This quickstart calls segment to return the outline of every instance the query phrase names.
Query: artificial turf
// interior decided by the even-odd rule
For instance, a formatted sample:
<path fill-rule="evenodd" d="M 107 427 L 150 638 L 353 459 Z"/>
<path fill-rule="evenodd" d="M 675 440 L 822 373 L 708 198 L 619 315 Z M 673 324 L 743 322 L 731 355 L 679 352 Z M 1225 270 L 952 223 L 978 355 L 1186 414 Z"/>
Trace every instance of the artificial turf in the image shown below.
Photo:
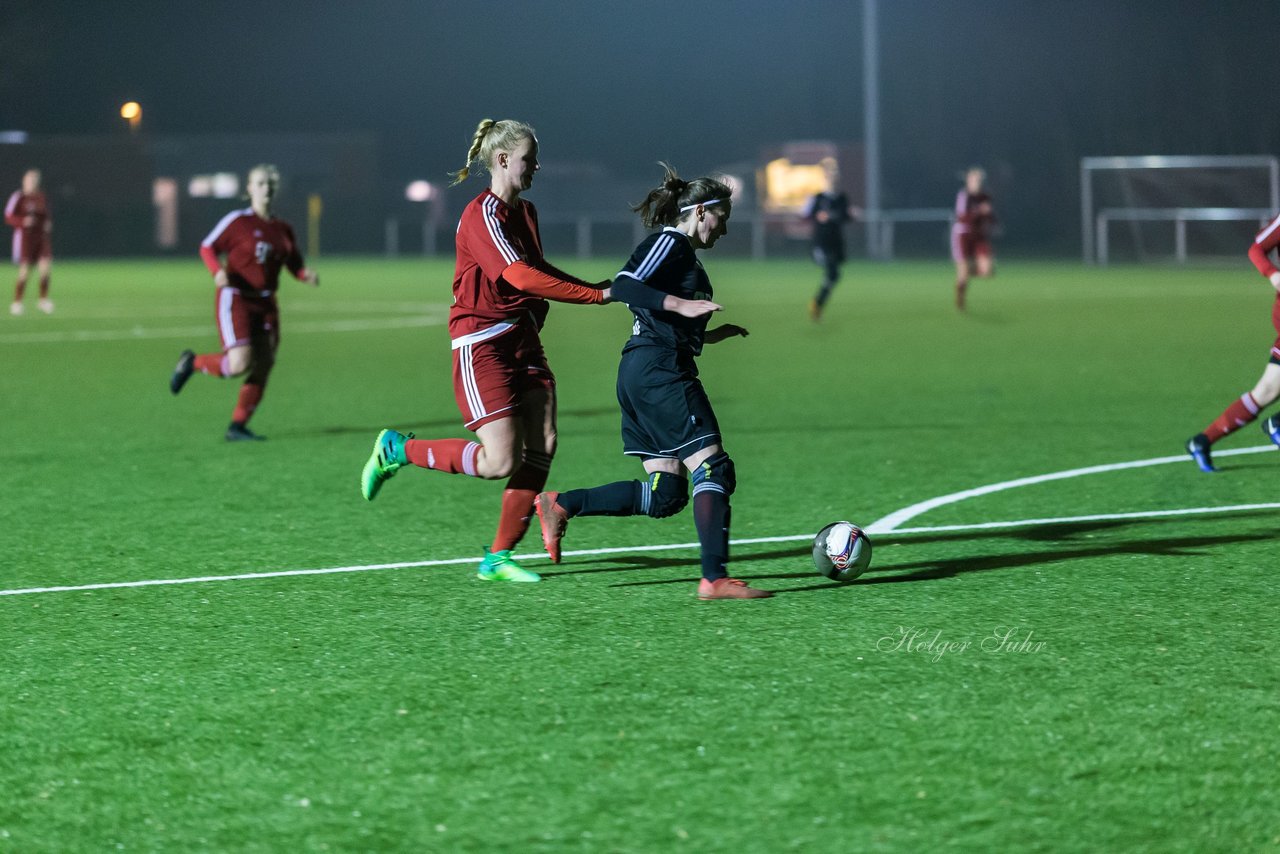
<path fill-rule="evenodd" d="M 213 350 L 212 287 L 197 261 L 64 262 L 54 268 L 56 311 L 0 322 L 0 497 L 0 851 L 1105 851 L 1242 851 L 1280 848 L 1280 714 L 1274 489 L 1280 458 L 1268 453 L 1220 457 L 1220 473 L 1202 475 L 1189 460 L 1047 481 L 945 504 L 877 536 L 871 570 L 853 585 L 835 585 L 813 572 L 806 535 L 841 517 L 867 525 L 915 503 L 989 484 L 1084 467 L 1170 456 L 1257 379 L 1271 342 L 1270 289 L 1249 266 L 1086 268 L 1074 263 L 1011 261 L 972 288 L 968 313 L 952 308 L 948 263 L 850 264 L 821 324 L 805 312 L 818 270 L 802 262 L 705 258 L 725 320 L 752 332 L 709 347 L 699 362 L 737 468 L 732 573 L 780 594 L 766 602 L 696 602 L 697 548 L 654 548 L 694 542 L 692 518 L 573 520 L 561 566 L 530 556 L 541 585 L 482 585 L 472 565 L 494 532 L 499 484 L 404 469 L 371 505 L 361 499 L 357 477 L 378 430 L 389 425 L 425 436 L 464 436 L 452 397 L 446 327 L 450 262 L 320 258 L 321 288 L 283 287 L 281 357 L 253 426 L 265 443 L 223 442 L 237 384 L 196 375 L 177 399 L 166 383 L 180 349 Z M 544 336 L 561 395 L 554 489 L 638 476 L 640 466 L 620 453 L 613 370 L 630 322 L 624 307 L 554 306 Z M 431 565 L 69 591 L 31 589 L 435 562 Z M 620 259 L 556 262 L 589 280 L 612 274 Z M 1253 424 L 1218 447 L 1247 448 L 1266 441 Z M 535 527 L 518 552 L 541 552 Z"/>

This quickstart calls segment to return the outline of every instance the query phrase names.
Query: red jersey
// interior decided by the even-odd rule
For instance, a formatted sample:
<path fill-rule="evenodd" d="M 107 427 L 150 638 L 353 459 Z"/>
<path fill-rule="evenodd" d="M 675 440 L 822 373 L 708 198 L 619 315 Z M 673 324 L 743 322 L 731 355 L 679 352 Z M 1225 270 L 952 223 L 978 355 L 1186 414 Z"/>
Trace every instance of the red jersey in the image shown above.
<path fill-rule="evenodd" d="M 1273 274 L 1277 272 L 1277 268 L 1270 259 L 1269 254 L 1280 246 L 1280 216 L 1276 216 L 1257 235 L 1248 253 L 1250 259 L 1262 275 L 1268 278 Z"/>
<path fill-rule="evenodd" d="M 974 194 L 969 193 L 966 188 L 962 188 L 957 195 L 955 209 L 955 223 L 953 227 L 953 234 L 968 234 L 985 239 L 989 237 L 991 228 L 995 220 L 994 214 L 991 209 L 991 196 L 984 191 Z M 983 211 L 978 209 L 983 205 L 987 205 Z"/>
<path fill-rule="evenodd" d="M 291 226 L 286 222 L 276 218 L 264 219 L 249 208 L 231 212 L 222 218 L 202 242 L 202 254 L 214 273 L 218 267 L 216 257 L 211 260 L 206 249 L 217 255 L 226 255 L 226 268 L 229 285 L 243 291 L 259 291 L 266 295 L 273 293 L 278 287 L 280 267 L 287 267 L 297 279 L 304 269 L 304 262 Z"/>
<path fill-rule="evenodd" d="M 5 223 L 12 227 L 24 231 L 31 237 L 42 235 L 48 230 L 51 222 L 49 208 L 45 194 L 39 190 L 30 194 L 17 190 L 10 197 L 5 207 L 4 214 Z"/>
<path fill-rule="evenodd" d="M 520 290 L 502 278 L 510 264 L 521 260 L 533 267 L 544 262 L 536 209 L 531 202 L 519 198 L 515 205 L 508 205 L 487 188 L 466 206 L 461 216 L 456 236 L 456 265 L 453 286 L 454 302 L 450 312 L 449 329 L 454 346 L 495 337 L 522 321 L 530 322 L 540 331 L 550 305 L 544 298 Z"/>

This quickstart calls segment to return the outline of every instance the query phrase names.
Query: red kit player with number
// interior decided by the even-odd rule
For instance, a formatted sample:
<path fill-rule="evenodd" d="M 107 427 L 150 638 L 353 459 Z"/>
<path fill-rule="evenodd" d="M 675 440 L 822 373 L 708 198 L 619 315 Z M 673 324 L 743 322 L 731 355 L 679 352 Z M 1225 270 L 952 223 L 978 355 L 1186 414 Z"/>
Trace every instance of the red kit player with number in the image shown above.
<path fill-rule="evenodd" d="M 456 236 L 456 262 L 449 324 L 455 397 L 466 428 L 475 432 L 478 441 L 456 438 L 420 440 L 393 430 L 382 430 L 362 471 L 361 490 L 366 500 L 373 500 L 385 481 L 406 465 L 486 479 L 506 479 L 495 538 L 480 563 L 478 577 L 486 581 L 535 582 L 541 578 L 511 559 L 511 551 L 527 531 L 536 496 L 544 487 L 556 448 L 556 386 L 539 337 L 550 301 L 599 305 L 610 300 L 609 281 L 589 284 L 554 268 L 543 257 L 536 209 L 519 195 L 530 187 L 539 166 L 535 131 L 524 122 L 485 120 L 478 125 L 464 167 L 456 175 L 455 184 L 466 178 L 474 164 L 488 168 L 491 184 L 463 210 Z"/>
<path fill-rule="evenodd" d="M 965 308 L 970 273 L 982 277 L 991 277 L 994 272 L 991 232 L 996 220 L 990 196 L 985 189 L 985 171 L 978 167 L 971 167 L 965 174 L 965 185 L 957 194 L 952 232 L 952 254 L 956 267 L 956 307 L 963 312 Z"/>
<path fill-rule="evenodd" d="M 23 176 L 21 189 L 14 192 L 9 198 L 4 211 L 5 222 L 13 228 L 13 259 L 18 268 L 14 298 L 9 312 L 16 316 L 24 313 L 23 299 L 31 265 L 37 265 L 39 277 L 39 309 L 46 314 L 52 313 L 54 306 L 49 298 L 52 220 L 46 196 L 40 188 L 41 172 L 31 168 Z"/>
<path fill-rule="evenodd" d="M 200 254 L 213 276 L 216 287 L 215 316 L 222 344 L 221 352 L 197 355 L 191 350 L 183 351 L 170 379 L 171 393 L 178 394 L 194 371 L 222 378 L 246 375 L 225 438 L 229 441 L 262 440 L 246 426 L 262 398 L 280 342 L 279 312 L 276 297 L 281 267 L 287 268 L 296 279 L 318 286 L 318 274 L 306 268 L 291 225 L 272 216 L 273 201 L 279 185 L 279 173 L 275 166 L 263 164 L 251 169 L 246 180 L 251 207 L 226 214 L 202 243 Z"/>
<path fill-rule="evenodd" d="M 1270 350 L 1270 358 L 1254 388 L 1233 402 L 1202 432 L 1188 440 L 1186 448 L 1201 470 L 1207 473 L 1216 470 L 1211 457 L 1211 445 L 1221 438 L 1254 421 L 1262 410 L 1280 398 L 1280 271 L 1270 257 L 1280 246 L 1280 216 L 1276 216 L 1257 235 L 1247 254 L 1260 273 L 1278 293 L 1272 305 L 1271 319 L 1278 335 Z M 1262 422 L 1263 431 L 1273 443 L 1280 445 L 1280 417 L 1273 415 Z"/>

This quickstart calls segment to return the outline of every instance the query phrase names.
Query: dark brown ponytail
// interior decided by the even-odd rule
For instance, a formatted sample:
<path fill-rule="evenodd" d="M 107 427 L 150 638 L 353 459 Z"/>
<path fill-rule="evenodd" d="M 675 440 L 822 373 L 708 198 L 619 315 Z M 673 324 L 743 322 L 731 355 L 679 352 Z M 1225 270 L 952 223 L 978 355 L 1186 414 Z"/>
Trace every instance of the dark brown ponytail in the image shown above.
<path fill-rule="evenodd" d="M 651 190 L 639 204 L 633 206 L 632 210 L 639 213 L 646 227 L 673 225 L 681 219 L 681 208 L 713 200 L 727 208 L 731 203 L 731 190 L 726 184 L 714 178 L 703 177 L 688 181 L 681 179 L 672 166 L 665 162 L 659 162 L 665 171 L 662 185 Z"/>

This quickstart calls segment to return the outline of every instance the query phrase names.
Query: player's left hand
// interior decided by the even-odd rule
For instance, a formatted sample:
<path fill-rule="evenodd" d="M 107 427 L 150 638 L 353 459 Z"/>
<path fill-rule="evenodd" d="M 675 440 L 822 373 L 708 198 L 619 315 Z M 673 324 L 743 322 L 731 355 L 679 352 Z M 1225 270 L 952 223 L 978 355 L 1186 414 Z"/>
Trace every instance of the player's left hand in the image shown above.
<path fill-rule="evenodd" d="M 308 269 L 303 271 L 302 281 L 314 287 L 319 286 L 320 283 L 319 274 L 312 270 Z"/>

